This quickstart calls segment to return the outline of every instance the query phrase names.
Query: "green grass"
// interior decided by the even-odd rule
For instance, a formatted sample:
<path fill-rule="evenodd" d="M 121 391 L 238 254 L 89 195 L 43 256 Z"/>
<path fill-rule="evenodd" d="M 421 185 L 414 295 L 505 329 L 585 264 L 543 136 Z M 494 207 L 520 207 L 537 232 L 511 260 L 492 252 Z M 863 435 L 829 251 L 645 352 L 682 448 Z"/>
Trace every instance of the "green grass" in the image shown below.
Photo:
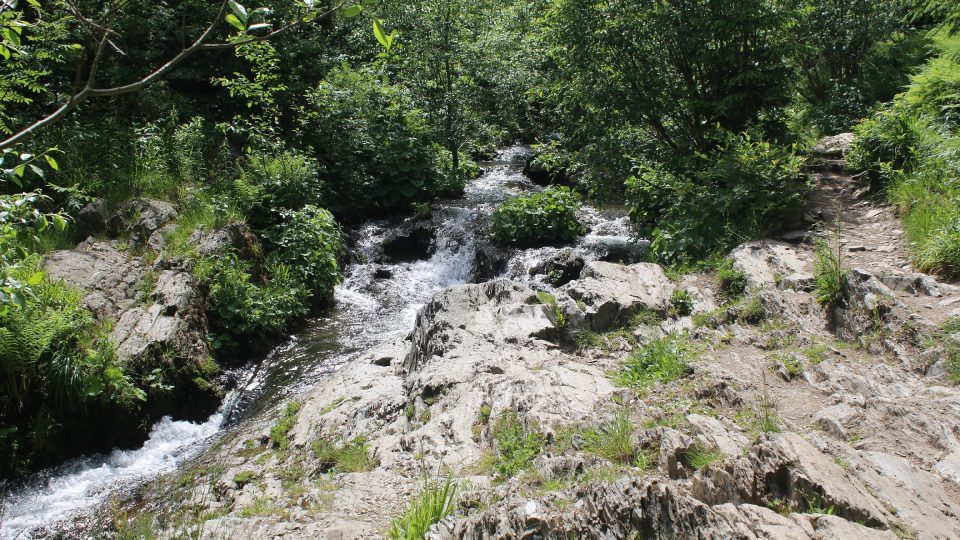
<path fill-rule="evenodd" d="M 654 340 L 649 344 L 634 351 L 627 360 L 619 373 L 615 376 L 615 382 L 622 386 L 634 388 L 645 388 L 658 384 L 668 383 L 679 379 L 687 375 L 689 371 L 689 363 L 695 352 L 687 337 L 678 335 L 673 335 Z"/>
<path fill-rule="evenodd" d="M 444 482 L 431 482 L 429 478 L 425 475 L 423 487 L 418 495 L 412 498 L 404 514 L 391 522 L 389 537 L 393 540 L 416 540 L 423 539 L 430 527 L 452 513 L 455 508 L 458 486 L 449 475 Z"/>
<path fill-rule="evenodd" d="M 236 474 L 233 478 L 233 482 L 237 484 L 241 488 L 248 484 L 257 478 L 259 476 L 253 471 L 249 470 L 245 470 Z"/>
<path fill-rule="evenodd" d="M 295 401 L 288 403 L 277 422 L 270 430 L 270 439 L 273 445 L 282 452 L 286 452 L 290 443 L 289 432 L 293 427 L 295 423 L 297 414 L 300 408 L 300 403 Z"/>
<path fill-rule="evenodd" d="M 636 461 L 639 453 L 632 443 L 634 428 L 627 410 L 620 408 L 612 419 L 595 428 L 590 428 L 583 431 L 582 436 L 585 443 L 584 451 L 615 463 L 626 465 L 633 465 Z"/>
<path fill-rule="evenodd" d="M 668 315 L 672 317 L 681 317 L 691 315 L 693 308 L 693 298 L 687 290 L 681 289 L 676 289 L 672 295 L 668 311 Z"/>
<path fill-rule="evenodd" d="M 714 449 L 701 444 L 697 443 L 691 451 L 686 454 L 686 460 L 690 467 L 696 470 L 700 470 L 705 468 L 714 463 L 721 461 L 725 458 L 724 454 Z"/>
<path fill-rule="evenodd" d="M 814 278 L 814 293 L 819 303 L 826 308 L 832 308 L 837 306 L 841 303 L 847 282 L 847 276 L 842 253 L 842 246 L 839 240 L 839 234 L 836 234 L 832 244 L 826 241 L 818 241 L 815 247 L 815 258 L 813 266 Z"/>
<path fill-rule="evenodd" d="M 494 469 L 500 478 L 508 478 L 527 468 L 535 457 L 539 454 L 543 446 L 543 436 L 540 432 L 525 425 L 520 419 L 515 411 L 506 411 L 496 420 L 492 431 L 496 449 Z"/>
<path fill-rule="evenodd" d="M 812 364 L 816 365 L 826 360 L 829 348 L 826 344 L 816 343 L 804 349 L 803 354 L 810 362 Z"/>
<path fill-rule="evenodd" d="M 324 472 L 333 471 L 343 473 L 365 472 L 373 470 L 379 465 L 379 459 L 366 443 L 366 438 L 361 436 L 343 443 L 328 439 L 318 439 L 312 442 L 311 447 L 315 456 L 320 463 L 320 469 Z"/>
<path fill-rule="evenodd" d="M 719 285 L 721 294 L 729 301 L 735 300 L 741 296 L 746 292 L 746 277 L 744 273 L 733 268 L 733 260 L 729 258 L 724 258 L 717 266 L 715 277 Z"/>

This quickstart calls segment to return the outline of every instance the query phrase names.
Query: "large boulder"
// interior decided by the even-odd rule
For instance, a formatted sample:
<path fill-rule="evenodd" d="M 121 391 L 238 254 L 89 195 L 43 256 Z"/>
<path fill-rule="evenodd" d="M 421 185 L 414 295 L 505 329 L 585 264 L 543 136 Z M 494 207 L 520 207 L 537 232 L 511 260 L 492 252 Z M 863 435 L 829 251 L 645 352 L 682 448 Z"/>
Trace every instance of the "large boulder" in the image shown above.
<path fill-rule="evenodd" d="M 607 262 L 596 261 L 586 264 L 579 279 L 564 286 L 562 290 L 582 306 L 585 315 L 585 319 L 591 330 L 599 332 L 608 330 L 626 321 L 628 317 L 643 310 L 663 312 L 667 309 L 675 287 L 659 265 L 648 263 L 640 263 L 627 266 Z"/>
<path fill-rule="evenodd" d="M 800 254 L 795 246 L 782 242 L 767 240 L 745 242 L 730 253 L 733 264 L 733 268 L 743 273 L 748 288 L 774 287 L 780 285 L 790 288 L 806 290 L 812 286 L 813 281 L 812 268 L 806 257 Z"/>
<path fill-rule="evenodd" d="M 139 244 L 147 241 L 151 235 L 178 217 L 178 213 L 172 204 L 164 201 L 149 199 L 134 199 L 121 204 L 109 219 L 108 229 L 112 234 L 120 236 L 129 235 L 132 241 Z"/>
<path fill-rule="evenodd" d="M 142 281 L 148 269 L 137 259 L 131 257 L 108 242 L 83 242 L 73 249 L 57 251 L 49 254 L 44 258 L 43 268 L 52 280 L 62 280 L 67 284 L 85 292 L 84 303 L 99 321 L 106 321 L 118 318 L 121 313 L 134 306 Z"/>
<path fill-rule="evenodd" d="M 811 151 L 813 155 L 821 157 L 838 159 L 845 158 L 847 154 L 851 151 L 855 140 L 855 135 L 852 133 L 842 133 L 835 135 L 821 138 L 814 146 Z"/>

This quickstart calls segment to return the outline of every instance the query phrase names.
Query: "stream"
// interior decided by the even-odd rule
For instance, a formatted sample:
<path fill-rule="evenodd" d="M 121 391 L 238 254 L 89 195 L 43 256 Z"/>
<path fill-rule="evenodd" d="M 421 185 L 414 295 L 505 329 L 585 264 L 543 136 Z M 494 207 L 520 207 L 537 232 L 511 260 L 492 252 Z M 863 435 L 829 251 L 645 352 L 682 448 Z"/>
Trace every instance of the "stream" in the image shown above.
<path fill-rule="evenodd" d="M 114 494 L 176 469 L 178 465 L 202 452 L 226 430 L 306 391 L 340 367 L 372 349 L 407 335 L 413 328 L 417 312 L 436 293 L 455 285 L 477 281 L 478 251 L 485 225 L 496 206 L 510 195 L 542 189 L 522 175 L 522 169 L 532 150 L 526 146 L 511 146 L 500 151 L 494 161 L 483 164 L 484 174 L 467 185 L 463 198 L 435 204 L 429 223 L 409 236 L 414 239 L 397 248 L 398 224 L 384 221 L 369 222 L 350 233 L 357 262 L 346 267 L 343 283 L 335 290 L 336 308 L 304 326 L 261 361 L 237 373 L 238 388 L 229 395 L 219 410 L 201 425 L 165 418 L 156 424 L 141 449 L 112 451 L 109 455 L 87 456 L 37 474 L 13 492 L 6 495 L 0 516 L 0 539 L 31 538 L 46 531 L 69 531 L 77 518 L 90 513 Z M 548 290 L 542 263 L 563 252 L 587 260 L 607 259 L 637 260 L 644 246 L 633 241 L 631 227 L 624 208 L 594 208 L 585 205 L 579 216 L 590 231 L 571 248 L 549 247 L 515 251 L 506 256 L 498 275 Z"/>

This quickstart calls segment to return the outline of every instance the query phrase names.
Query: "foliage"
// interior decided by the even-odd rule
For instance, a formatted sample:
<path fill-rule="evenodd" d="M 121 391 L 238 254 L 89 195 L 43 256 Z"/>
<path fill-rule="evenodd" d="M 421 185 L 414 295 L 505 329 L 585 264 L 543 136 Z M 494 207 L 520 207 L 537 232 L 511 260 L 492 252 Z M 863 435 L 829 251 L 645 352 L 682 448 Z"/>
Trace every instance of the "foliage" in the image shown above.
<path fill-rule="evenodd" d="M 320 464 L 320 470 L 324 472 L 331 471 L 342 473 L 364 472 L 372 470 L 379 464 L 379 459 L 372 451 L 363 436 L 341 443 L 327 439 L 319 439 L 312 442 L 311 446 L 314 454 Z"/>
<path fill-rule="evenodd" d="M 721 292 L 727 301 L 735 300 L 743 295 L 746 291 L 746 277 L 744 273 L 734 268 L 732 258 L 723 258 L 717 268 L 715 274 Z"/>
<path fill-rule="evenodd" d="M 701 470 L 716 462 L 723 460 L 725 456 L 720 452 L 698 443 L 685 456 L 687 463 L 695 470 Z"/>
<path fill-rule="evenodd" d="M 209 314 L 213 346 L 221 353 L 233 352 L 253 338 L 276 336 L 285 330 L 289 321 L 307 314 L 307 300 L 310 294 L 296 278 L 288 266 L 275 261 L 268 265 L 266 283 L 260 283 L 252 273 L 252 266 L 250 262 L 238 258 L 235 254 L 228 253 L 215 259 L 206 258 L 197 261 L 194 272 L 199 283 L 206 288 L 210 306 Z"/>
<path fill-rule="evenodd" d="M 814 292 L 818 302 L 824 307 L 831 308 L 839 306 L 843 300 L 845 288 L 847 283 L 847 272 L 844 265 L 842 253 L 842 246 L 838 235 L 833 241 L 834 245 L 822 240 L 817 243 L 815 250 L 815 258 L 813 266 L 814 278 Z"/>
<path fill-rule="evenodd" d="M 678 317 L 689 316 L 693 310 L 693 299 L 690 293 L 685 289 L 681 289 L 677 288 L 671 296 L 670 304 L 668 308 L 669 314 L 674 317 Z"/>
<path fill-rule="evenodd" d="M 441 194 L 456 192 L 462 189 L 463 179 L 446 177 L 436 168 L 439 159 L 436 150 L 431 146 L 429 131 L 420 111 L 415 108 L 407 91 L 402 87 L 386 84 L 369 71 L 343 67 L 332 71 L 323 82 L 306 95 L 306 104 L 298 111 L 297 130 L 301 142 L 312 149 L 319 166 L 319 174 L 324 186 L 323 203 L 342 219 L 354 221 L 362 217 L 409 209 L 412 204 L 429 200 Z"/>
<path fill-rule="evenodd" d="M 596 428 L 587 429 L 582 434 L 585 443 L 584 447 L 585 451 L 616 463 L 631 466 L 637 461 L 641 454 L 632 443 L 634 427 L 629 417 L 629 412 L 624 409 L 619 409 L 612 419 Z"/>
<path fill-rule="evenodd" d="M 293 278 L 316 297 L 328 301 L 332 300 L 334 287 L 342 281 L 338 259 L 342 256 L 344 249 L 342 234 L 331 212 L 310 204 L 299 210 L 281 212 L 282 223 L 268 236 L 278 251 L 277 258 L 280 263 L 288 267 Z"/>
<path fill-rule="evenodd" d="M 683 156 L 694 150 L 704 151 L 713 146 L 709 132 L 716 126 L 735 132 L 743 131 L 763 114 L 788 103 L 788 93 L 783 81 L 790 78 L 785 56 L 786 27 L 791 14 L 779 4 L 762 0 L 697 0 L 681 3 L 636 2 L 624 0 L 563 0 L 552 3 L 549 13 L 548 41 L 553 45 L 551 57 L 558 67 L 557 96 L 566 114 L 581 116 L 577 128 L 589 133 L 602 126 L 641 125 L 662 151 Z"/>
<path fill-rule="evenodd" d="M 566 187 L 552 186 L 540 192 L 518 196 L 505 202 L 493 213 L 491 235 L 495 241 L 502 244 L 524 246 L 545 245 L 570 242 L 585 232 L 584 226 L 578 221 L 577 214 L 580 207 L 580 196 Z"/>
<path fill-rule="evenodd" d="M 769 233 L 798 217 L 805 204 L 805 194 L 808 187 L 799 174 L 802 159 L 790 150 L 754 138 L 748 134 L 719 133 L 723 144 L 708 155 L 697 154 L 679 162 L 675 170 L 640 160 L 635 165 L 635 175 L 627 179 L 627 199 L 631 217 L 643 230 L 653 236 L 652 253 L 665 262 L 680 262 L 705 258 L 718 251 L 722 252 L 742 241 Z"/>
<path fill-rule="evenodd" d="M 500 478 L 509 478 L 527 467 L 540 451 L 543 445 L 543 437 L 540 432 L 525 425 L 520 419 L 515 411 L 506 411 L 495 421 L 492 432 L 496 446 L 496 458 L 495 469 Z"/>
<path fill-rule="evenodd" d="M 295 425 L 297 415 L 301 406 L 299 402 L 291 401 L 285 407 L 276 423 L 271 428 L 269 437 L 273 445 L 282 452 L 286 452 L 290 445 L 289 433 Z"/>
<path fill-rule="evenodd" d="M 419 494 L 412 498 L 403 516 L 394 519 L 391 523 L 389 535 L 392 540 L 419 540 L 425 538 L 426 534 L 430 527 L 453 512 L 459 487 L 450 475 L 443 483 L 433 481 L 425 474 L 423 486 Z"/>
<path fill-rule="evenodd" d="M 83 430 L 93 422 L 107 422 L 112 415 L 136 409 L 147 397 L 119 360 L 104 328 L 97 324 L 82 302 L 82 294 L 59 282 L 51 282 L 41 270 L 39 257 L 31 255 L 10 273 L 11 280 L 30 282 L 30 294 L 21 305 L 12 306 L 0 313 L 0 455 L 5 456 L 0 467 L 0 477 L 21 474 L 32 467 L 52 463 L 70 446 L 64 438 Z M 90 444 L 85 437 L 70 443 L 77 446 Z"/>
<path fill-rule="evenodd" d="M 658 384 L 668 383 L 679 379 L 687 375 L 689 371 L 689 363 L 694 353 L 693 347 L 684 336 L 676 335 L 671 335 L 666 337 L 657 339 L 642 348 L 636 350 L 629 356 L 620 372 L 616 376 L 615 380 L 619 385 L 636 388 L 643 388 Z"/>

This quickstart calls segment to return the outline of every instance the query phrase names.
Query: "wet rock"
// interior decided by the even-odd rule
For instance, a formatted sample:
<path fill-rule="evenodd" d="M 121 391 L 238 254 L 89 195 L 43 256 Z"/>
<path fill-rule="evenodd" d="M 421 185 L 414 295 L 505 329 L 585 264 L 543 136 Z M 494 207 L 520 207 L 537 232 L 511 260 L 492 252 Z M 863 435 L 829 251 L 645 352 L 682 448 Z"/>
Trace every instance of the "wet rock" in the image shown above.
<path fill-rule="evenodd" d="M 135 199 L 121 204 L 110 218 L 108 224 L 109 231 L 115 235 L 130 235 L 131 240 L 136 243 L 143 243 L 155 232 L 178 217 L 176 209 L 168 202 L 149 199 Z"/>
<path fill-rule="evenodd" d="M 812 153 L 817 156 L 835 158 L 844 158 L 851 150 L 855 140 L 855 135 L 852 133 L 842 133 L 837 135 L 824 137 L 817 142 L 812 149 Z"/>
<path fill-rule="evenodd" d="M 589 235 L 582 240 L 583 249 L 594 253 L 598 261 L 613 262 L 627 264 L 637 263 L 643 260 L 650 245 L 649 241 L 637 241 L 621 236 Z"/>
<path fill-rule="evenodd" d="M 435 240 L 435 227 L 431 221 L 423 220 L 408 220 L 392 231 L 382 244 L 383 255 L 392 262 L 409 262 L 428 258 Z"/>
<path fill-rule="evenodd" d="M 552 255 L 548 258 L 532 266 L 529 270 L 530 276 L 544 275 L 546 282 L 554 286 L 562 286 L 579 277 L 584 267 L 585 263 L 583 257 L 579 255 L 571 248 L 564 248 Z"/>
<path fill-rule="evenodd" d="M 801 290 L 810 290 L 813 280 L 812 269 L 809 262 L 799 254 L 796 248 L 787 243 L 768 240 L 761 240 L 746 243 L 736 248 L 730 255 L 735 269 L 744 273 L 748 288 L 775 287 L 782 284 L 789 284 L 790 288 Z"/>
<path fill-rule="evenodd" d="M 591 330 L 599 332 L 608 330 L 623 322 L 630 316 L 642 310 L 665 311 L 675 287 L 658 265 L 647 263 L 640 263 L 628 266 L 596 261 L 586 265 L 579 279 L 564 286 L 562 290 L 583 306 L 586 321 Z"/>

